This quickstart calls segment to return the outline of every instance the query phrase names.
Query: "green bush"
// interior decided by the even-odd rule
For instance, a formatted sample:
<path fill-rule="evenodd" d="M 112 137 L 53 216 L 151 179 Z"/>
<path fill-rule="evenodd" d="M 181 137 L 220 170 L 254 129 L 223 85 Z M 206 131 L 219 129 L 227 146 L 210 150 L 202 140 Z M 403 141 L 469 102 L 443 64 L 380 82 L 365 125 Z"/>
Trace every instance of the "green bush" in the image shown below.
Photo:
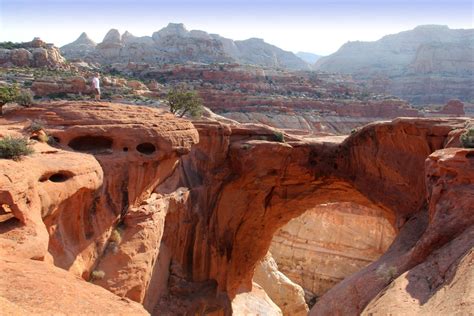
<path fill-rule="evenodd" d="M 461 143 L 464 148 L 474 148 L 474 128 L 469 128 L 466 132 L 461 135 L 460 138 Z"/>
<path fill-rule="evenodd" d="M 17 160 L 24 156 L 32 154 L 35 151 L 29 147 L 28 139 L 21 137 L 16 137 L 6 136 L 0 140 L 0 158 Z"/>
<path fill-rule="evenodd" d="M 33 94 L 28 90 L 22 90 L 16 98 L 16 100 L 15 100 L 19 105 L 24 106 L 30 106 L 33 102 Z"/>
<path fill-rule="evenodd" d="M 202 99 L 198 95 L 196 91 L 187 90 L 183 87 L 178 87 L 170 90 L 167 95 L 167 100 L 170 107 L 170 111 L 178 116 L 183 117 L 187 113 L 193 117 L 197 118 L 201 116 L 203 111 Z"/>
<path fill-rule="evenodd" d="M 275 131 L 274 134 L 275 141 L 280 142 L 285 142 L 284 135 L 283 133 L 279 131 Z"/>
<path fill-rule="evenodd" d="M 5 86 L 0 86 L 0 107 L 9 102 L 15 101 L 18 97 L 20 94 L 20 90 L 17 85 L 3 85 Z"/>
<path fill-rule="evenodd" d="M 22 48 L 23 46 L 23 45 L 19 43 L 15 43 L 10 41 L 5 41 L 7 42 L 0 42 L 0 48 L 7 49 L 13 49 Z"/>

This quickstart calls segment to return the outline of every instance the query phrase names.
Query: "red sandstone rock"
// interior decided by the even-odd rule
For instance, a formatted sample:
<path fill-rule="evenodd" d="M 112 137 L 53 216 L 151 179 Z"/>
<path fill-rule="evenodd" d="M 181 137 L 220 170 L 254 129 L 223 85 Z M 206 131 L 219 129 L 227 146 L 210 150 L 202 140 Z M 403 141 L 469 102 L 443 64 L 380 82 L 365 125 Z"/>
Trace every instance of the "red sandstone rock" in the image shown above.
<path fill-rule="evenodd" d="M 434 153 L 427 164 L 427 178 L 424 177 L 425 160 L 433 152 L 443 148 L 454 136 L 452 129 L 462 129 L 468 123 L 466 119 L 402 119 L 369 125 L 348 137 L 324 137 L 305 140 L 285 134 L 286 142 L 278 142 L 274 129 L 256 125 L 230 125 L 213 121 L 188 122 L 149 108 L 94 102 L 60 102 L 19 109 L 6 115 L 4 134 L 19 133 L 25 119 L 40 118 L 47 122 L 47 132 L 58 138 L 62 151 L 41 143 L 43 152 L 27 158 L 22 162 L 0 161 L 12 175 L 23 176 L 27 181 L 38 182 L 36 172 L 19 173 L 24 163 L 33 163 L 37 158 L 50 157 L 47 168 L 59 168 L 54 156 L 70 157 L 62 171 L 68 171 L 79 156 L 99 169 L 91 168 L 82 181 L 58 182 L 69 190 L 59 188 L 54 192 L 69 192 L 79 199 L 68 199 L 69 195 L 57 195 L 57 200 L 27 184 L 26 190 L 6 177 L 2 180 L 6 188 L 2 196 L 13 196 L 9 207 L 17 219 L 9 224 L 0 223 L 0 238 L 8 240 L 2 247 L 34 248 L 34 258 L 50 260 L 56 265 L 87 278 L 96 265 L 108 271 L 103 281 L 105 287 L 144 303 L 158 315 L 168 305 L 189 312 L 230 312 L 230 302 L 237 294 L 251 290 L 254 267 L 267 251 L 274 232 L 290 220 L 318 204 L 338 202 L 353 202 L 377 209 L 400 231 L 394 243 L 378 261 L 346 279 L 324 295 L 311 312 L 320 314 L 359 313 L 388 283 L 375 273 L 383 267 L 396 270 L 390 279 L 422 263 L 433 253 L 472 227 L 472 200 L 463 201 L 458 194 L 472 195 L 471 151 L 466 149 L 448 149 Z M 166 201 L 159 201 L 158 196 L 147 202 L 153 192 L 174 195 L 179 187 L 189 188 L 187 203 L 167 213 L 166 218 L 152 211 L 167 208 Z M 117 256 L 104 254 L 112 231 L 123 220 L 125 228 Z M 12 234 L 11 223 L 30 230 Z M 129 277 L 114 271 L 114 267 L 134 275 Z M 96 187 L 101 170 L 103 174 L 102 186 Z M 26 192 L 33 199 L 24 199 L 20 192 Z M 170 175 L 179 159 L 179 165 L 174 174 Z M 24 225 L 30 217 L 33 225 Z"/>
<path fill-rule="evenodd" d="M 99 287 L 84 281 L 63 270 L 39 261 L 20 259 L 16 257 L 2 256 L 0 260 L 0 296 L 1 315 L 66 315 L 70 314 L 87 315 L 149 315 L 139 304 L 117 296 Z"/>
<path fill-rule="evenodd" d="M 450 100 L 443 108 L 442 110 L 438 112 L 440 114 L 458 116 L 463 116 L 465 115 L 464 108 L 464 103 L 459 100 Z"/>
<path fill-rule="evenodd" d="M 56 149 L 44 144 L 36 144 L 38 153 L 26 158 L 20 163 L 1 159 L 5 175 L 2 193 L 2 204 L 6 203 L 12 209 L 16 219 L 4 224 L 0 235 L 3 251 L 40 259 L 51 255 L 55 265 L 87 277 L 105 249 L 107 239 L 114 227 L 128 208 L 138 206 L 172 170 L 180 155 L 189 151 L 191 144 L 197 141 L 197 134 L 190 123 L 153 109 L 93 102 L 46 103 L 37 107 L 23 108 L 11 112 L 6 116 L 10 123 L 27 119 L 43 119 L 47 125 L 47 132 L 55 137 L 61 149 Z M 19 238 L 26 240 L 21 243 L 13 243 Z M 27 174 L 19 171 L 28 170 Z"/>

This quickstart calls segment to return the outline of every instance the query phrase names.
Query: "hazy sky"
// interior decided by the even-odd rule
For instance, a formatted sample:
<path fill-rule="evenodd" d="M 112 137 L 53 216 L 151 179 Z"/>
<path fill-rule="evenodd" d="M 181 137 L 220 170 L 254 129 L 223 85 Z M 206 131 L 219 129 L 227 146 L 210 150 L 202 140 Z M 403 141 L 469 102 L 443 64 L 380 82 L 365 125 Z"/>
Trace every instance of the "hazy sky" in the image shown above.
<path fill-rule="evenodd" d="M 100 42 L 107 31 L 111 28 L 117 28 L 121 32 L 127 30 L 138 36 L 149 35 L 165 26 L 170 22 L 184 23 L 188 30 L 197 29 L 235 39 L 246 39 L 252 37 L 262 38 L 267 42 L 293 52 L 304 51 L 325 55 L 335 52 L 341 45 L 348 41 L 361 40 L 369 41 L 376 40 L 385 35 L 411 29 L 418 25 L 427 24 L 438 24 L 447 25 L 451 28 L 473 28 L 473 0 L 357 0 L 249 0 L 238 1 L 232 0 L 209 0 L 205 1 L 175 0 L 160 1 L 144 0 L 61 0 L 0 0 L 0 41 L 28 41 L 37 36 L 60 47 L 74 40 L 84 31 L 96 42 Z"/>

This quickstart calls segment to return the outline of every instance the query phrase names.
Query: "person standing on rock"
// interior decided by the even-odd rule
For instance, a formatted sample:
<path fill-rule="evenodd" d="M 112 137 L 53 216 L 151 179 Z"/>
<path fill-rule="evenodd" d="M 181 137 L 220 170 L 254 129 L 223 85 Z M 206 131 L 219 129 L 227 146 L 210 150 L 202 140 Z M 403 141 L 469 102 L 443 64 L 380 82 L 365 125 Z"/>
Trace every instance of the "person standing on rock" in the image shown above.
<path fill-rule="evenodd" d="M 93 79 L 92 78 L 92 83 L 94 91 L 94 99 L 97 101 L 101 100 L 100 99 L 100 94 L 101 96 L 100 90 L 100 86 L 99 73 L 95 73 Z"/>

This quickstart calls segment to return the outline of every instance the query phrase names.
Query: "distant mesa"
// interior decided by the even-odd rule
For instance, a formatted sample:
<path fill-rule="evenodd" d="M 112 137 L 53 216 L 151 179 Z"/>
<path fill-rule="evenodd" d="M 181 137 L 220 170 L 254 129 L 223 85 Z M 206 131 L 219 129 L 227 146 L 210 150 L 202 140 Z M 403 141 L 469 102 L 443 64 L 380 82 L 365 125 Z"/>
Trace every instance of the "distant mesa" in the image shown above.
<path fill-rule="evenodd" d="M 180 63 L 192 62 L 205 63 L 236 63 L 295 70 L 311 70 L 311 65 L 294 54 L 267 43 L 262 39 L 253 38 L 241 41 L 234 41 L 216 34 L 209 34 L 200 30 L 194 30 L 188 31 L 182 23 L 169 23 L 166 27 L 154 33 L 150 36 L 137 37 L 127 31 L 121 35 L 117 29 L 111 29 L 105 36 L 101 43 L 96 44 L 84 33 L 75 41 L 60 48 L 66 59 L 79 59 L 104 64 L 138 62 L 153 64 Z"/>

